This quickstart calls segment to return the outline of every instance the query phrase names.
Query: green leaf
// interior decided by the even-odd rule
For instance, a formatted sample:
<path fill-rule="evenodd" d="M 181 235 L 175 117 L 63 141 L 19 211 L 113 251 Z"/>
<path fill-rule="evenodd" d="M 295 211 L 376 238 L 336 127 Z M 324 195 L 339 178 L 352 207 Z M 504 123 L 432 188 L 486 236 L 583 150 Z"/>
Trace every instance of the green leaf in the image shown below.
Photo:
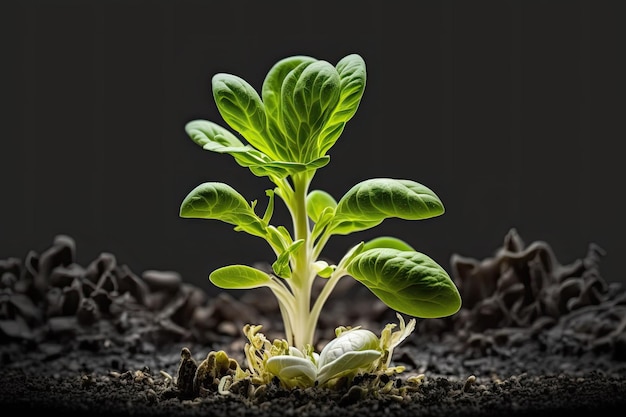
<path fill-rule="evenodd" d="M 275 171 L 269 169 L 263 172 L 263 167 L 270 165 L 273 162 L 271 158 L 266 155 L 262 152 L 248 145 L 244 145 L 237 137 L 224 128 L 212 122 L 204 120 L 195 120 L 186 124 L 185 129 L 187 133 L 194 142 L 200 145 L 206 150 L 218 153 L 229 154 L 233 157 L 240 166 L 249 167 L 256 176 L 267 176 Z M 283 177 L 288 174 L 285 170 L 279 173 Z"/>
<path fill-rule="evenodd" d="M 347 220 L 343 219 L 339 222 L 340 218 L 334 217 L 334 224 L 330 227 L 332 227 L 332 234 L 339 235 L 347 235 L 355 232 L 369 229 L 374 227 L 382 223 L 382 220 L 370 221 L 360 220 L 362 221 L 352 220 Z"/>
<path fill-rule="evenodd" d="M 271 280 L 270 276 L 266 273 L 257 269 L 244 265 L 230 265 L 214 270 L 209 276 L 209 280 L 217 287 L 225 289 L 249 289 L 256 288 L 268 285 Z"/>
<path fill-rule="evenodd" d="M 262 98 L 265 105 L 267 117 L 275 120 L 279 120 L 279 115 L 281 111 L 281 96 L 282 86 L 285 79 L 292 71 L 301 65 L 307 66 L 318 60 L 308 56 L 299 55 L 285 58 L 275 63 L 268 73 L 263 83 L 262 90 Z"/>
<path fill-rule="evenodd" d="M 344 376 L 354 376 L 361 371 L 368 371 L 372 369 L 375 361 L 381 357 L 381 352 L 378 350 L 380 342 L 378 338 L 369 330 L 357 328 L 345 331 L 325 345 L 320 354 L 318 360 L 318 372 L 317 381 L 321 385 L 333 379 Z"/>
<path fill-rule="evenodd" d="M 336 360 L 347 353 L 353 351 L 376 350 L 379 346 L 379 340 L 374 333 L 369 330 L 357 328 L 345 331 L 326 344 L 320 353 L 318 364 L 320 368 Z"/>
<path fill-rule="evenodd" d="M 240 166 L 247 167 L 258 177 L 274 177 L 282 179 L 290 175 L 311 170 L 314 171 L 328 164 L 331 158 L 326 155 L 306 163 L 302 163 L 274 160 L 267 155 L 249 145 L 245 145 L 235 136 L 224 128 L 212 122 L 204 120 L 195 120 L 186 124 L 185 129 L 187 133 L 194 142 L 200 145 L 206 150 L 218 153 L 230 154 Z"/>
<path fill-rule="evenodd" d="M 337 206 L 337 203 L 333 197 L 328 193 L 324 191 L 320 190 L 313 190 L 307 195 L 306 204 L 307 213 L 313 222 L 317 223 L 325 209 L 329 207 L 333 209 Z"/>
<path fill-rule="evenodd" d="M 290 72 L 284 80 L 281 91 L 281 110 L 279 114 L 279 123 L 286 137 L 289 141 L 288 146 L 294 153 L 295 161 L 305 163 L 324 155 L 319 145 L 318 136 L 332 115 L 339 101 L 341 81 L 335 67 L 325 61 L 316 61 L 307 65 L 300 65 Z"/>
<path fill-rule="evenodd" d="M 403 251 L 414 251 L 414 248 L 404 241 L 395 237 L 387 236 L 382 236 L 373 239 L 369 241 L 364 244 L 364 250 L 367 250 L 375 248 L 391 248 Z"/>
<path fill-rule="evenodd" d="M 285 78 L 293 71 L 300 66 L 305 67 L 318 60 L 308 56 L 293 56 L 278 61 L 269 71 L 263 83 L 262 90 L 262 99 L 265 106 L 268 128 L 270 135 L 273 139 L 276 149 L 276 153 L 281 156 L 281 159 L 288 161 L 297 161 L 296 155 L 289 142 L 282 127 L 280 122 L 282 110 L 282 89 Z"/>
<path fill-rule="evenodd" d="M 254 235 L 262 237 L 266 236 L 266 227 L 262 219 L 259 218 L 245 199 L 235 190 L 227 184 L 216 182 L 207 182 L 197 186 L 186 196 L 181 204 L 180 211 L 180 217 L 189 218 L 216 219 L 230 224 L 237 225 L 236 230 L 242 230 Z"/>
<path fill-rule="evenodd" d="M 304 358 L 288 355 L 280 355 L 268 358 L 265 368 L 269 373 L 278 377 L 287 388 L 292 388 L 297 386 L 302 387 L 309 387 L 313 385 L 317 375 L 317 367 L 308 358 Z"/>
<path fill-rule="evenodd" d="M 328 265 L 328 263 L 320 260 L 313 263 L 313 267 L 312 269 L 316 271 L 316 274 L 322 278 L 330 278 L 330 277 L 334 271 L 335 271 L 336 267 L 335 265 Z"/>
<path fill-rule="evenodd" d="M 276 227 L 268 224 L 266 239 L 279 253 L 284 251 L 288 247 L 292 244 L 293 240 L 288 230 L 284 226 L 280 226 Z"/>
<path fill-rule="evenodd" d="M 311 241 L 316 242 L 321 235 L 325 232 L 328 225 L 333 221 L 334 215 L 334 207 L 327 207 L 320 213 L 314 215 L 317 217 L 314 221 L 313 227 L 311 231 Z"/>
<path fill-rule="evenodd" d="M 266 112 L 268 129 L 277 146 L 276 152 L 285 160 L 298 161 L 305 161 L 324 155 L 331 148 L 343 131 L 345 124 L 356 112 L 365 88 L 366 72 L 364 60 L 358 54 L 351 54 L 340 60 L 335 67 L 328 63 L 308 56 L 295 56 L 283 59 L 272 67 L 263 83 L 262 97 Z"/>
<path fill-rule="evenodd" d="M 423 185 L 410 180 L 385 178 L 376 178 L 363 181 L 350 189 L 339 201 L 336 211 L 336 216 L 333 226 L 333 233 L 346 234 L 374 227 L 387 218 L 395 217 L 407 220 L 419 220 L 434 217 L 444 213 L 444 207 L 437 195 L 431 190 Z"/>
<path fill-rule="evenodd" d="M 269 189 L 265 192 L 268 199 L 268 204 L 266 208 L 266 210 L 263 216 L 263 221 L 266 226 L 269 225 L 271 219 L 273 215 L 274 210 L 275 192 L 274 190 Z"/>
<path fill-rule="evenodd" d="M 219 73 L 212 77 L 212 89 L 215 102 L 222 117 L 231 127 L 238 132 L 254 147 L 273 159 L 280 159 L 270 138 L 267 134 L 266 124 L 267 124 L 264 106 L 257 92 L 244 80 L 232 74 Z"/>
<path fill-rule="evenodd" d="M 344 268 L 351 263 L 353 259 L 363 252 L 365 247 L 364 242 L 361 242 L 349 249 L 342 259 L 340 263 L 340 264 L 344 265 Z"/>
<path fill-rule="evenodd" d="M 361 56 L 356 54 L 352 54 L 345 57 L 338 62 L 336 68 L 340 78 L 340 97 L 337 105 L 328 121 L 324 127 L 319 139 L 320 153 L 324 154 L 332 147 L 343 131 L 346 122 L 352 118 L 357 110 L 364 92 L 366 81 L 366 68 L 365 63 Z"/>
<path fill-rule="evenodd" d="M 378 350 L 363 350 L 359 351 L 353 351 L 345 353 L 333 361 L 321 367 L 318 372 L 317 379 L 318 383 L 322 385 L 333 379 L 345 376 L 354 376 L 362 370 L 368 370 L 376 360 L 380 358 L 381 354 Z"/>
<path fill-rule="evenodd" d="M 245 145 L 233 134 L 228 130 L 221 126 L 213 122 L 204 120 L 195 120 L 188 122 L 185 126 L 185 131 L 192 140 L 203 148 L 207 145 L 217 147 L 215 148 L 223 147 L 242 148 L 253 149 L 250 147 Z M 206 148 L 205 149 L 213 150 L 214 149 Z"/>
<path fill-rule="evenodd" d="M 396 311 L 417 317 L 428 318 L 446 317 L 455 313 L 461 308 L 461 299 L 458 290 L 444 269 L 428 256 L 419 252 L 398 250 L 389 248 L 375 248 L 363 252 L 354 257 L 347 267 L 348 273 L 364 285 L 386 304 Z"/>
<path fill-rule="evenodd" d="M 220 114 L 230 127 L 242 135 L 251 146 L 246 145 L 231 133 L 211 122 L 203 121 L 202 127 L 196 120 L 188 129 L 188 133 L 196 143 L 211 151 L 231 154 L 241 166 L 248 167 L 256 176 L 272 176 L 281 179 L 304 171 L 315 170 L 327 164 L 329 159 L 325 154 L 335 142 L 343 130 L 345 123 L 356 113 L 365 85 L 365 64 L 360 56 L 354 54 L 341 59 L 336 68 L 327 62 L 304 56 L 296 56 L 284 59 L 273 66 L 264 81 L 262 90 L 263 100 L 246 81 L 232 74 L 218 73 L 212 79 L 213 95 Z"/>
<path fill-rule="evenodd" d="M 275 274 L 280 277 L 286 279 L 291 278 L 292 273 L 289 262 L 292 254 L 300 248 L 305 240 L 301 239 L 294 242 L 282 253 L 278 257 L 276 261 L 272 264 L 272 268 Z"/>

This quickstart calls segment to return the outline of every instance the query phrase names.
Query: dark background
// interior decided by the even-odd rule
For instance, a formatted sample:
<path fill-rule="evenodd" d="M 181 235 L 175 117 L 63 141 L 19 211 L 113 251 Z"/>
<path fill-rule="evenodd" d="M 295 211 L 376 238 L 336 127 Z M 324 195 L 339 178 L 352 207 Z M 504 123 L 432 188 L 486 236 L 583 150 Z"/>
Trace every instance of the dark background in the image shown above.
<path fill-rule="evenodd" d="M 213 269 L 228 264 L 275 260 L 264 240 L 234 231 L 230 225 L 216 221 L 178 218 L 179 204 L 192 188 L 204 181 L 225 181 L 264 209 L 269 182 L 236 165 L 232 157 L 204 151 L 185 135 L 184 123 L 199 117 L 224 124 L 211 97 L 210 77 L 220 71 L 241 76 L 258 90 L 270 66 L 284 57 L 302 54 L 335 63 L 347 54 L 358 53 L 367 61 L 368 83 L 359 109 L 330 153 L 332 162 L 317 173 L 312 186 L 326 190 L 338 198 L 357 182 L 374 177 L 408 178 L 425 184 L 439 195 L 447 210 L 443 216 L 417 222 L 388 220 L 373 230 L 331 240 L 324 255 L 337 261 L 356 242 L 383 234 L 398 236 L 439 261 L 447 270 L 452 253 L 481 259 L 494 254 L 508 230 L 515 227 L 527 244 L 540 239 L 550 244 L 563 264 L 584 257 L 591 242 L 607 251 L 600 268 L 606 280 L 626 282 L 622 265 L 624 251 L 623 144 L 625 133 L 624 2 L 584 1 L 248 1 L 179 1 L 39 1 L 3 2 L 1 7 L 1 68 L 0 259 L 25 256 L 29 250 L 47 250 L 56 234 L 68 234 L 76 240 L 78 261 L 85 266 L 102 252 L 110 252 L 138 274 L 147 269 L 179 270 L 185 280 L 216 292 L 206 278 Z M 280 202 L 273 224 L 290 225 Z"/>

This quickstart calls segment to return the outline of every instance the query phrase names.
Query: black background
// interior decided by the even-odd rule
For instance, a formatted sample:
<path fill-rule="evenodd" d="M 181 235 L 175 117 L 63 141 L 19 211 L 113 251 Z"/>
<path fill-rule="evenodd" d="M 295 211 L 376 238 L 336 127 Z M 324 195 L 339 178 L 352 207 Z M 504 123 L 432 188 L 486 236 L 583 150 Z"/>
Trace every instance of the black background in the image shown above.
<path fill-rule="evenodd" d="M 0 202 L 0 258 L 24 257 L 29 250 L 45 251 L 57 234 L 68 234 L 76 240 L 78 261 L 85 265 L 103 252 L 111 253 L 138 274 L 147 269 L 179 270 L 185 280 L 216 292 L 206 278 L 213 269 L 228 264 L 275 260 L 265 242 L 217 221 L 178 218 L 179 204 L 191 189 L 205 180 L 228 183 L 250 200 L 259 199 L 259 214 L 266 206 L 265 190 L 272 184 L 238 166 L 230 156 L 205 152 L 186 136 L 183 124 L 199 117 L 224 125 L 209 91 L 211 75 L 221 71 L 241 76 L 258 90 L 270 66 L 284 57 L 302 54 L 335 63 L 347 54 L 358 53 L 367 61 L 367 86 L 359 109 L 330 153 L 332 162 L 317 173 L 312 187 L 324 189 L 338 198 L 357 182 L 374 177 L 408 178 L 432 188 L 446 205 L 444 216 L 415 222 L 389 220 L 369 231 L 331 239 L 324 256 L 336 260 L 356 242 L 384 234 L 401 237 L 448 268 L 452 253 L 482 259 L 500 247 L 508 230 L 515 227 L 525 242 L 548 241 L 563 264 L 585 256 L 589 243 L 598 243 L 606 252 L 600 267 L 606 280 L 626 282 L 622 265 L 624 251 L 623 144 L 625 133 L 624 2 L 595 1 L 221 1 L 37 1 L 3 2 L 1 7 L 2 49 Z M 290 225 L 279 200 L 274 224 Z"/>

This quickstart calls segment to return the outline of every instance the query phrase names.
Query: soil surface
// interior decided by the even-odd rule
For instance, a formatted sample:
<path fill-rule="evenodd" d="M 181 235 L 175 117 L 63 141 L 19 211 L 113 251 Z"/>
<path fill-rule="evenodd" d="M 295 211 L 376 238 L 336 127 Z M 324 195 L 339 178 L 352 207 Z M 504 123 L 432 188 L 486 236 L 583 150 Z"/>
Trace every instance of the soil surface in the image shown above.
<path fill-rule="evenodd" d="M 283 389 L 276 381 L 266 385 L 239 384 L 221 392 L 213 382 L 195 386 L 185 377 L 212 352 L 223 350 L 245 368 L 243 325 L 259 323 L 268 339 L 283 338 L 280 316 L 271 293 L 261 289 L 208 296 L 204 290 L 186 283 L 176 271 L 149 270 L 136 275 L 127 265 L 118 263 L 113 253 L 103 253 L 86 266 L 75 264 L 75 240 L 60 234 L 44 252 L 30 251 L 25 257 L 0 260 L 0 413 L 4 416 L 33 411 L 53 414 L 103 416 L 281 416 L 390 415 L 440 416 L 518 416 L 563 415 L 579 411 L 621 416 L 626 405 L 626 290 L 600 275 L 602 249 L 591 243 L 586 254 L 574 263 L 562 266 L 546 241 L 526 245 L 513 228 L 491 258 L 479 260 L 454 254 L 450 262 L 451 275 L 460 290 L 464 305 L 456 315 L 439 319 L 417 319 L 416 330 L 395 349 L 392 363 L 406 370 L 390 377 L 365 375 L 336 388 Z M 317 350 L 333 337 L 337 326 L 361 326 L 379 334 L 386 323 L 398 323 L 397 315 L 351 278 L 340 280 L 319 321 Z"/>

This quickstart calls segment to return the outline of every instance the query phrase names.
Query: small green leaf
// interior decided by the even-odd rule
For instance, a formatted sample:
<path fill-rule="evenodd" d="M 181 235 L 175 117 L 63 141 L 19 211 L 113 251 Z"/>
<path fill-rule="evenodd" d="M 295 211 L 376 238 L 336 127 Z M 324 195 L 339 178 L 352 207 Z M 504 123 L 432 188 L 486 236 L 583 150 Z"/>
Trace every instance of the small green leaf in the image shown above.
<path fill-rule="evenodd" d="M 306 204 L 307 212 L 309 216 L 316 224 L 319 220 L 324 210 L 329 207 L 333 209 L 337 206 L 337 203 L 333 197 L 328 193 L 324 191 L 320 190 L 312 190 L 308 195 L 306 200 Z"/>
<path fill-rule="evenodd" d="M 214 144 L 213 146 L 220 147 L 234 147 L 232 148 L 246 147 L 237 137 L 228 130 L 221 126 L 213 122 L 204 120 L 195 120 L 188 122 L 185 126 L 185 130 L 188 135 L 194 142 L 204 148 L 208 144 Z"/>
<path fill-rule="evenodd" d="M 260 165 L 264 165 L 273 161 L 268 156 L 251 146 L 243 144 L 236 136 L 226 129 L 212 122 L 204 120 L 195 120 L 188 122 L 185 126 L 185 130 L 189 137 L 196 143 L 203 147 L 203 149 L 218 153 L 227 153 L 232 155 L 239 165 L 246 167 Z"/>
<path fill-rule="evenodd" d="M 366 371 L 371 368 L 374 362 L 375 361 L 380 358 L 381 354 L 378 350 L 362 350 L 360 351 L 353 351 L 345 353 L 333 361 L 321 366 L 318 372 L 317 379 L 318 383 L 322 385 L 333 379 L 345 376 L 354 376 L 359 372 L 363 370 Z"/>
<path fill-rule="evenodd" d="M 274 190 L 269 189 L 267 190 L 266 191 L 266 196 L 269 198 L 267 207 L 265 212 L 263 216 L 263 221 L 265 225 L 269 225 L 269 223 L 273 215 L 274 210 L 275 192 Z"/>
<path fill-rule="evenodd" d="M 313 227 L 311 231 L 311 241 L 316 242 L 321 235 L 325 232 L 328 225 L 333 221 L 335 209 L 331 207 L 326 207 L 322 212 L 317 215 L 316 214 L 317 218 L 314 222 Z"/>
<path fill-rule="evenodd" d="M 266 239 L 279 253 L 284 251 L 292 244 L 293 240 L 288 230 L 284 226 L 280 226 L 276 227 L 268 224 Z"/>
<path fill-rule="evenodd" d="M 187 218 L 193 218 L 214 219 L 238 226 L 236 230 L 242 230 L 254 235 L 262 237 L 266 235 L 266 227 L 262 219 L 259 218 L 245 199 L 235 190 L 227 184 L 216 182 L 207 182 L 196 187 L 186 196 L 181 204 L 180 211 L 180 217 Z"/>
<path fill-rule="evenodd" d="M 273 270 L 276 275 L 282 278 L 291 278 L 292 273 L 291 272 L 290 263 L 291 255 L 301 247 L 305 240 L 301 239 L 292 243 L 284 252 L 279 255 L 277 259 L 272 265 Z"/>
<path fill-rule="evenodd" d="M 368 371 L 374 367 L 374 362 L 381 357 L 381 353 L 379 350 L 380 341 L 376 335 L 367 329 L 361 329 L 357 328 L 343 332 L 324 346 L 319 356 L 318 363 L 318 375 L 317 380 L 319 384 L 324 384 L 333 379 L 344 376 L 354 376 L 361 371 Z"/>
<path fill-rule="evenodd" d="M 401 313 L 424 318 L 433 318 L 449 316 L 457 312 L 461 306 L 461 298 L 457 288 L 444 269 L 428 256 L 418 252 L 384 248 L 375 248 L 363 252 L 354 257 L 347 267 L 348 273 L 364 285 L 386 304 L 393 309 Z"/>
<path fill-rule="evenodd" d="M 376 178 L 363 181 L 350 189 L 339 201 L 336 211 L 337 215 L 333 227 L 333 233 L 346 234 L 373 227 L 387 218 L 395 217 L 407 220 L 419 220 L 434 217 L 444 213 L 444 206 L 438 197 L 433 191 L 421 184 L 410 180 L 385 178 Z"/>
<path fill-rule="evenodd" d="M 336 266 L 332 265 L 328 265 L 328 263 L 324 261 L 315 261 L 317 262 L 313 263 L 312 269 L 316 271 L 316 274 L 322 278 L 330 278 L 330 277 L 335 270 Z"/>
<path fill-rule="evenodd" d="M 320 353 L 318 364 L 320 368 L 334 361 L 349 352 L 355 351 L 374 350 L 379 347 L 379 339 L 374 333 L 366 329 L 358 329 L 348 330 L 342 333 L 337 337 L 326 344 Z"/>
<path fill-rule="evenodd" d="M 280 355 L 268 358 L 265 369 L 271 374 L 277 376 L 286 388 L 301 387 L 309 387 L 313 385 L 317 375 L 317 367 L 309 359 L 296 356 L 286 355 Z"/>
<path fill-rule="evenodd" d="M 209 280 L 216 286 L 225 289 L 247 289 L 256 288 L 268 285 L 271 280 L 270 276 L 266 273 L 257 269 L 244 265 L 230 265 L 214 270 L 209 276 Z"/>

